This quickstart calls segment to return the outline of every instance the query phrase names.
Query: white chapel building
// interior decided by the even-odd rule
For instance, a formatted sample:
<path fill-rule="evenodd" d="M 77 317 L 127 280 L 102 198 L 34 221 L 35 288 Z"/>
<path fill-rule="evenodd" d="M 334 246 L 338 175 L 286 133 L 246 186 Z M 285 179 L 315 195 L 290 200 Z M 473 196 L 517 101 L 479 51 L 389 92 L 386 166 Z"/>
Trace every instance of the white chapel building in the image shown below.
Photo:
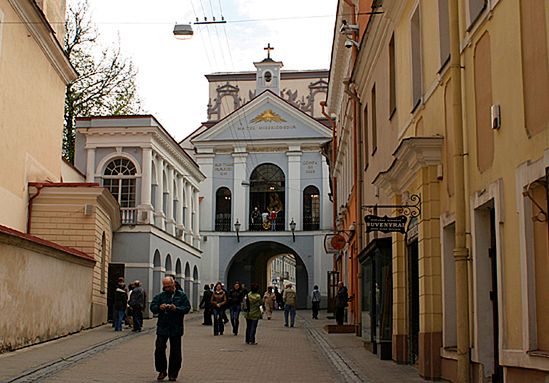
<path fill-rule="evenodd" d="M 326 97 L 328 72 L 324 70 L 296 71 L 284 71 L 282 62 L 271 59 L 269 50 L 267 59 L 254 63 L 256 72 L 215 73 L 206 76 L 210 85 L 210 98 L 208 108 L 208 120 L 180 144 L 197 162 L 205 178 L 199 185 L 201 249 L 203 253 L 202 281 L 221 281 L 230 286 L 237 280 L 249 286 L 253 281 L 259 284 L 262 291 L 271 284 L 268 271 L 273 260 L 282 255 L 293 255 L 296 261 L 295 276 L 299 307 L 306 307 L 314 284 L 319 285 L 323 297 L 327 295 L 327 273 L 332 267 L 332 258 L 324 249 L 324 236 L 332 231 L 332 204 L 329 193 L 329 168 L 322 152 L 332 135 L 321 113 L 320 101 Z"/>

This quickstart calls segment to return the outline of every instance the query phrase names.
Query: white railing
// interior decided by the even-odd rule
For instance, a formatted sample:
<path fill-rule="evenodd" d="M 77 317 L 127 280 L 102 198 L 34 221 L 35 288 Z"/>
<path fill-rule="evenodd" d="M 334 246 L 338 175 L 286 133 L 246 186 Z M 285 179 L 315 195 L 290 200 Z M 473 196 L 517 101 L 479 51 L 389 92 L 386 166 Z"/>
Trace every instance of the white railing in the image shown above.
<path fill-rule="evenodd" d="M 127 225 L 135 225 L 137 222 L 137 208 L 133 207 L 134 208 L 122 208 L 120 209 L 121 215 L 121 223 Z"/>

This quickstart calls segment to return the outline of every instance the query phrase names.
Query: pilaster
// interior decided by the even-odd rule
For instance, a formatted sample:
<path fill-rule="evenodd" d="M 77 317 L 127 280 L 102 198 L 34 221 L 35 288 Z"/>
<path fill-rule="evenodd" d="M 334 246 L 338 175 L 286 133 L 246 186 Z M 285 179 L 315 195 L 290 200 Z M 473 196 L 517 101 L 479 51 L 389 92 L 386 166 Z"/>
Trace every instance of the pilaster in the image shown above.
<path fill-rule="evenodd" d="M 241 228 L 245 231 L 248 226 L 248 218 L 246 212 L 246 198 L 248 194 L 245 185 L 243 185 L 247 180 L 247 159 L 248 153 L 244 152 L 245 149 L 235 148 L 235 152 L 232 154 L 234 163 L 234 175 L 232 199 L 233 203 L 233 220 L 235 221 L 238 219 L 241 224 Z"/>
<path fill-rule="evenodd" d="M 296 231 L 302 230 L 302 221 L 301 217 L 302 211 L 301 202 L 302 198 L 301 185 L 301 159 L 302 153 L 299 146 L 291 146 L 286 154 L 288 158 L 288 178 L 287 183 L 288 206 L 286 210 L 286 229 L 290 231 L 289 226 L 292 218 L 296 224 Z"/>
<path fill-rule="evenodd" d="M 152 215 L 153 209 L 151 202 L 152 172 L 152 148 L 142 148 L 142 167 L 141 190 L 141 199 L 140 203 L 138 207 L 139 212 L 138 218 L 138 222 L 144 224 L 150 224 L 153 219 Z"/>

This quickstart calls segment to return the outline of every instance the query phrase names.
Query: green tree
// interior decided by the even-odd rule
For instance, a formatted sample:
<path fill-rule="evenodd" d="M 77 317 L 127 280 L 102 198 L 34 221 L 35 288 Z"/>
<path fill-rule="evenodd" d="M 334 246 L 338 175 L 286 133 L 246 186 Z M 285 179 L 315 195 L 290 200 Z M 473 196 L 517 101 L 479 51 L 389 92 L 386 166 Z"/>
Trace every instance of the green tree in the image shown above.
<path fill-rule="evenodd" d="M 102 49 L 97 47 L 98 31 L 90 16 L 88 1 L 84 0 L 74 5 L 69 6 L 67 10 L 64 48 L 69 60 L 78 73 L 78 78 L 67 86 L 66 90 L 63 144 L 63 156 L 72 163 L 74 159 L 75 139 L 75 118 L 96 115 L 115 115 L 134 114 L 142 112 L 141 101 L 137 93 L 136 81 L 137 71 L 131 60 L 124 57 L 121 53 L 119 41 L 114 48 Z"/>

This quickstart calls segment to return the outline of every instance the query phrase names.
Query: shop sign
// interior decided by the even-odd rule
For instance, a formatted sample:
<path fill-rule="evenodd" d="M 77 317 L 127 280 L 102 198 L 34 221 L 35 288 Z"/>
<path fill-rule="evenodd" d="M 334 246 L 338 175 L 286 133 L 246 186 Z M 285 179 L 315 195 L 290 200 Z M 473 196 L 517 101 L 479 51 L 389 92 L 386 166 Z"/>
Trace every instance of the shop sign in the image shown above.
<path fill-rule="evenodd" d="M 363 218 L 366 224 L 366 232 L 379 231 L 385 233 L 397 232 L 404 233 L 406 232 L 406 227 L 407 217 L 403 215 L 398 216 L 394 217 L 371 215 L 367 215 Z"/>
<path fill-rule="evenodd" d="M 345 247 L 346 243 L 347 243 L 345 238 L 341 235 L 339 234 L 337 234 L 332 237 L 330 242 L 331 242 L 332 247 L 337 250 L 341 250 Z"/>

